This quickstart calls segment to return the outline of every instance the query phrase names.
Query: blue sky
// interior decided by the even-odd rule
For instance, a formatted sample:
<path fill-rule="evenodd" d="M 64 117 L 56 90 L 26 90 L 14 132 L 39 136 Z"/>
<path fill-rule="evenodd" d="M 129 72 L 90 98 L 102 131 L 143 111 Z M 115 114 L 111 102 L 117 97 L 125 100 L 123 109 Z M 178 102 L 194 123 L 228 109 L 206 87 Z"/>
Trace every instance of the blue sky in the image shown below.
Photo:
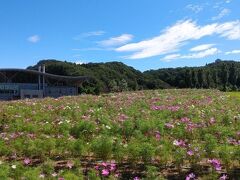
<path fill-rule="evenodd" d="M 155 69 L 167 67 L 192 66 L 197 66 L 212 62 L 217 58 L 229 60 L 240 60 L 240 15 L 239 11 L 240 5 L 240 0 L 191 0 L 170 0 L 166 1 L 154 0 L 60 0 L 1 0 L 0 5 L 0 68 L 7 67 L 14 67 L 23 68 L 36 63 L 42 59 L 54 59 L 65 60 L 78 63 L 120 61 L 136 68 L 142 71 L 150 69 Z"/>

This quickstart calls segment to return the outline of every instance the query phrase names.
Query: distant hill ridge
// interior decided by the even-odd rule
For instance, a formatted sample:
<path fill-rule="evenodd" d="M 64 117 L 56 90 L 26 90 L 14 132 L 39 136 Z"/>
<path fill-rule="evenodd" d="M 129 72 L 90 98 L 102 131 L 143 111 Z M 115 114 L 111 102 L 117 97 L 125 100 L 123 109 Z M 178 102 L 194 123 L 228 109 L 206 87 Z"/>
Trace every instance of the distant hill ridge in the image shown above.
<path fill-rule="evenodd" d="M 37 69 L 39 65 L 45 64 L 48 73 L 70 76 L 89 76 L 93 78 L 91 81 L 84 83 L 79 92 L 81 92 L 97 94 L 103 92 L 115 92 L 127 90 L 154 89 L 175 88 L 216 88 L 222 90 L 240 90 L 240 62 L 232 61 L 224 61 L 219 59 L 212 63 L 199 67 L 163 68 L 165 69 L 152 70 L 141 72 L 120 62 L 78 64 L 69 62 L 49 59 L 51 60 L 41 60 L 36 65 L 28 67 L 28 69 Z"/>

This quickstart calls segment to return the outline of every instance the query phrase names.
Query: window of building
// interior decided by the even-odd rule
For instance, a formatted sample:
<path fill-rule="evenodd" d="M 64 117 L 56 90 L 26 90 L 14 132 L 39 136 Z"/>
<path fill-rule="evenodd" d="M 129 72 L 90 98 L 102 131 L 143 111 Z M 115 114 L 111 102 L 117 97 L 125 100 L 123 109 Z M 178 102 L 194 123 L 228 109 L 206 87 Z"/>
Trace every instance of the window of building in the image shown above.
<path fill-rule="evenodd" d="M 38 98 L 40 96 L 36 95 L 31 96 L 34 98 Z"/>
<path fill-rule="evenodd" d="M 31 96 L 29 95 L 24 95 L 24 98 L 31 98 Z"/>

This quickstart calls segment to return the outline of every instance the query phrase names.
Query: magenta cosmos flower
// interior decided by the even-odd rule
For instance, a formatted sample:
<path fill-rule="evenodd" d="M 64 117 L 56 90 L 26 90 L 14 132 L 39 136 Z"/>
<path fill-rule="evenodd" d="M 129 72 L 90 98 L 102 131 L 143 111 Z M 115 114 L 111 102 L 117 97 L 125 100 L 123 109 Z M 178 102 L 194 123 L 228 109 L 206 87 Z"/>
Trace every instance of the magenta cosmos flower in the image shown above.
<path fill-rule="evenodd" d="M 32 162 L 31 161 L 29 158 L 25 158 L 24 160 L 24 164 L 27 165 L 28 165 Z"/>
<path fill-rule="evenodd" d="M 220 180 L 227 180 L 228 178 L 229 177 L 225 174 L 223 174 L 220 178 Z"/>
<path fill-rule="evenodd" d="M 103 177 L 104 176 L 108 176 L 110 172 L 109 171 L 108 169 L 103 169 L 102 172 Z"/>
<path fill-rule="evenodd" d="M 195 175 L 194 173 L 190 173 L 188 176 L 187 175 L 185 180 L 194 180 L 196 176 Z"/>
<path fill-rule="evenodd" d="M 212 164 L 211 165 L 215 168 L 216 171 L 221 171 L 222 168 L 221 165 L 220 161 L 216 159 L 209 159 L 208 162 Z"/>
<path fill-rule="evenodd" d="M 134 180 L 140 180 L 140 178 L 138 177 L 134 177 Z"/>

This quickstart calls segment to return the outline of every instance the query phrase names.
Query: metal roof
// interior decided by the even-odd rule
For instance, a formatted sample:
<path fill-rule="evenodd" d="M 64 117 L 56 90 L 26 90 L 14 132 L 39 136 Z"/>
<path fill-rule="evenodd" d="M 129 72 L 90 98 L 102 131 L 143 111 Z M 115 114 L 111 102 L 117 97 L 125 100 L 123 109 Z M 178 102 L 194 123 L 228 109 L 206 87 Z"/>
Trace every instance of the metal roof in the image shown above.
<path fill-rule="evenodd" d="M 48 73 L 44 73 L 39 71 L 26 69 L 9 68 L 0 68 L 0 72 L 17 72 L 28 73 L 38 75 L 45 76 L 43 77 L 50 78 L 60 80 L 69 81 L 80 82 L 85 81 L 90 79 L 90 77 L 84 76 L 65 76 L 52 74 Z"/>

